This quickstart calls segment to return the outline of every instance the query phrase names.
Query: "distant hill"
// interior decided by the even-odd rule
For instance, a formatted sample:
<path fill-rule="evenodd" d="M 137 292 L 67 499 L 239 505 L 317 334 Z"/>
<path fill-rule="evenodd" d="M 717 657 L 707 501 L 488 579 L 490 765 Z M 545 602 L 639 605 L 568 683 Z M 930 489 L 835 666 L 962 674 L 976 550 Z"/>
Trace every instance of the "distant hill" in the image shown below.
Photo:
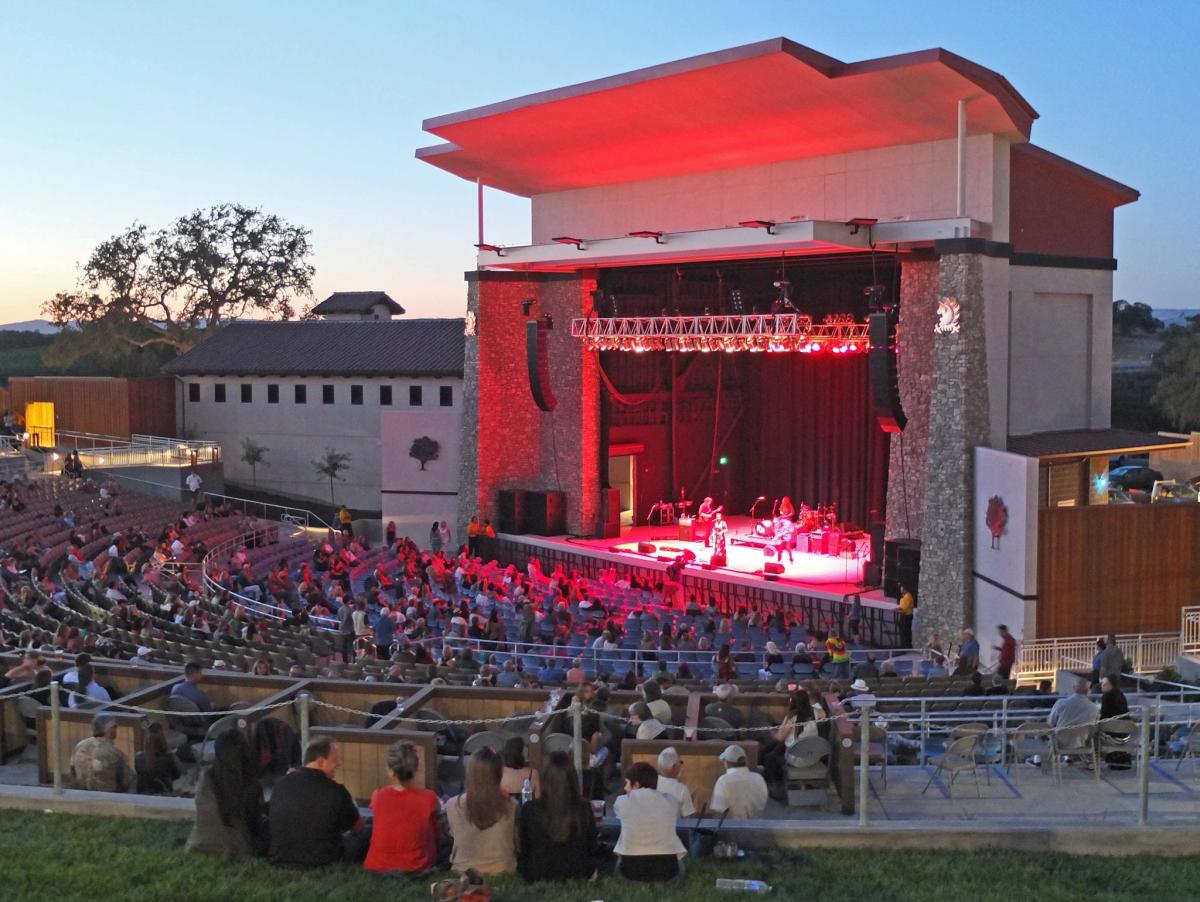
<path fill-rule="evenodd" d="M 38 319 L 6 324 L 0 324 L 0 331 L 29 331 L 47 335 L 52 335 L 56 334 L 60 331 L 60 327 L 44 319 Z"/>
<path fill-rule="evenodd" d="M 1164 309 L 1154 308 L 1153 313 L 1155 317 L 1163 321 L 1165 326 L 1178 325 L 1185 325 L 1188 317 L 1200 314 L 1200 310 L 1194 309 Z"/>

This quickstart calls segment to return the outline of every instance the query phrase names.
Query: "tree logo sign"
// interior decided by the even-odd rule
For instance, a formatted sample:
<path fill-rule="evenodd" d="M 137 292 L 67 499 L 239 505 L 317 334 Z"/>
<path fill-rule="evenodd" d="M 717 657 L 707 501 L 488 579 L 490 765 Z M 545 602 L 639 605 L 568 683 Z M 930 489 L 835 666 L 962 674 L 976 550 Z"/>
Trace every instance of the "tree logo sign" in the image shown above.
<path fill-rule="evenodd" d="M 992 550 L 998 550 L 1000 537 L 1005 533 L 1008 521 L 1008 510 L 1002 498 L 997 495 L 989 499 L 985 517 L 985 521 L 991 536 L 991 546 Z"/>

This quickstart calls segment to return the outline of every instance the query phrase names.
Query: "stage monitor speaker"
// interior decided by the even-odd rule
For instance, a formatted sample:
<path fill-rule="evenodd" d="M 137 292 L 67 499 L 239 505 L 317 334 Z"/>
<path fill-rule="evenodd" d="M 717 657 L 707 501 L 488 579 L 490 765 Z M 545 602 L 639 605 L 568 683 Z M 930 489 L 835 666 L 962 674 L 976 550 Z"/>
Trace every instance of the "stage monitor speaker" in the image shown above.
<path fill-rule="evenodd" d="M 727 565 L 727 557 L 723 554 L 715 554 L 711 556 L 709 569 L 717 567 L 723 567 Z"/>
<path fill-rule="evenodd" d="M 551 412 L 556 408 L 556 400 L 551 389 L 549 374 L 548 352 L 549 326 L 545 320 L 527 320 L 527 365 L 530 387 L 535 403 L 540 410 Z"/>
<path fill-rule="evenodd" d="M 503 490 L 499 492 L 498 505 L 498 528 L 501 533 L 517 534 L 525 531 L 525 500 L 526 492 L 522 490 Z"/>
<path fill-rule="evenodd" d="M 565 493 L 554 491 L 530 491 L 525 493 L 524 506 L 524 532 L 528 534 L 553 536 L 565 534 Z"/>
<path fill-rule="evenodd" d="M 768 572 L 764 570 L 763 575 L 763 579 L 766 581 L 775 582 L 779 580 L 779 575 L 777 574 Z"/>
<path fill-rule="evenodd" d="M 894 310 L 869 314 L 869 333 L 870 345 L 868 366 L 873 399 L 878 423 L 883 431 L 893 433 L 902 432 L 908 422 L 903 409 L 899 391 L 896 352 L 894 341 L 896 318 Z"/>
<path fill-rule="evenodd" d="M 863 584 L 869 587 L 879 587 L 882 583 L 882 564 L 875 562 L 869 561 L 864 564 L 863 571 Z"/>
<path fill-rule="evenodd" d="M 763 566 L 763 572 L 777 575 L 783 573 L 785 568 L 781 563 L 775 562 L 766 562 Z"/>
<path fill-rule="evenodd" d="M 899 539 L 885 542 L 883 580 L 885 597 L 898 598 L 902 587 L 906 586 L 915 592 L 919 591 L 921 544 L 920 540 L 910 539 Z"/>
<path fill-rule="evenodd" d="M 637 548 L 639 554 L 655 554 L 657 551 L 657 546 L 651 543 L 645 542 L 639 542 Z"/>

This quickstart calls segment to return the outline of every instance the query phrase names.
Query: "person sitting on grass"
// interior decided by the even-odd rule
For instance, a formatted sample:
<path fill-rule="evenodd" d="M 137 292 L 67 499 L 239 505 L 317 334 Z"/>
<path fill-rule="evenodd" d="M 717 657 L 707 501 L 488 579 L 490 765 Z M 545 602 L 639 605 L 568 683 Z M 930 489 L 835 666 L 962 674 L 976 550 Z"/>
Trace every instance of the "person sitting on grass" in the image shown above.
<path fill-rule="evenodd" d="M 419 874 L 437 866 L 440 813 L 440 800 L 436 793 L 417 785 L 419 757 L 416 747 L 406 742 L 397 742 L 389 748 L 387 760 L 391 784 L 376 790 L 371 797 L 373 824 L 369 849 L 363 866 L 369 871 L 392 874 Z"/>
<path fill-rule="evenodd" d="M 615 799 L 613 811 L 622 825 L 614 852 L 618 858 L 615 874 L 626 879 L 642 882 L 666 881 L 683 877 L 686 850 L 675 831 L 680 804 L 674 799 L 658 792 L 658 773 L 649 762 L 636 762 L 626 771 L 625 794 Z"/>
<path fill-rule="evenodd" d="M 453 844 L 450 862 L 452 871 L 460 874 L 471 868 L 486 875 L 510 873 L 516 869 L 517 814 L 519 805 L 501 792 L 502 759 L 492 748 L 481 748 L 473 754 L 467 766 L 464 793 L 447 800 L 444 808 Z"/>
<path fill-rule="evenodd" d="M 70 766 L 76 788 L 87 790 L 124 793 L 130 790 L 134 782 L 133 772 L 125 755 L 115 744 L 117 733 L 117 720 L 110 715 L 100 714 L 95 717 L 92 724 L 92 737 L 79 742 L 71 757 Z"/>
<path fill-rule="evenodd" d="M 357 862 L 365 857 L 369 836 L 364 830 L 364 822 L 348 790 L 334 779 L 341 764 L 341 751 L 337 743 L 329 737 L 313 736 L 304 750 L 302 767 L 287 774 L 274 785 L 270 806 L 270 859 L 273 864 L 295 867 L 322 867 L 342 861 Z"/>
<path fill-rule="evenodd" d="M 519 840 L 520 856 L 518 869 L 526 881 L 586 879 L 596 872 L 596 825 L 591 807 L 583 797 L 577 773 L 567 753 L 559 751 L 550 754 L 542 771 L 540 797 L 527 803 L 521 810 Z"/>
<path fill-rule="evenodd" d="M 755 819 L 763 816 L 768 798 L 768 788 L 762 775 L 748 768 L 746 752 L 742 746 L 732 743 L 719 756 L 727 769 L 717 780 L 714 786 L 710 806 L 714 813 L 726 813 L 730 819 Z"/>
<path fill-rule="evenodd" d="M 233 860 L 262 855 L 266 850 L 266 824 L 264 813 L 263 792 L 254 751 L 240 729 L 230 729 L 219 736 L 215 742 L 213 763 L 202 771 L 195 795 L 195 820 L 185 848 L 189 851 L 219 856 Z"/>

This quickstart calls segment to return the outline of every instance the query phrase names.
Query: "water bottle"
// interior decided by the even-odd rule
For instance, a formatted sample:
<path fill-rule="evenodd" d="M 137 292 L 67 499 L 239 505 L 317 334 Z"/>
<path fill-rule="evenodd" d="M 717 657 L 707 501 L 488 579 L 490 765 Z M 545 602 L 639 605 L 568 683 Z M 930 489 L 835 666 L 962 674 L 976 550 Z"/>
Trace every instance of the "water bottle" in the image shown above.
<path fill-rule="evenodd" d="M 526 777 L 523 782 L 521 793 L 521 798 L 522 804 L 528 803 L 533 797 L 533 791 L 530 777 Z"/>
<path fill-rule="evenodd" d="M 755 893 L 769 893 L 773 888 L 764 881 L 759 880 L 745 879 L 717 878 L 716 883 L 716 889 L 728 891 Z"/>

